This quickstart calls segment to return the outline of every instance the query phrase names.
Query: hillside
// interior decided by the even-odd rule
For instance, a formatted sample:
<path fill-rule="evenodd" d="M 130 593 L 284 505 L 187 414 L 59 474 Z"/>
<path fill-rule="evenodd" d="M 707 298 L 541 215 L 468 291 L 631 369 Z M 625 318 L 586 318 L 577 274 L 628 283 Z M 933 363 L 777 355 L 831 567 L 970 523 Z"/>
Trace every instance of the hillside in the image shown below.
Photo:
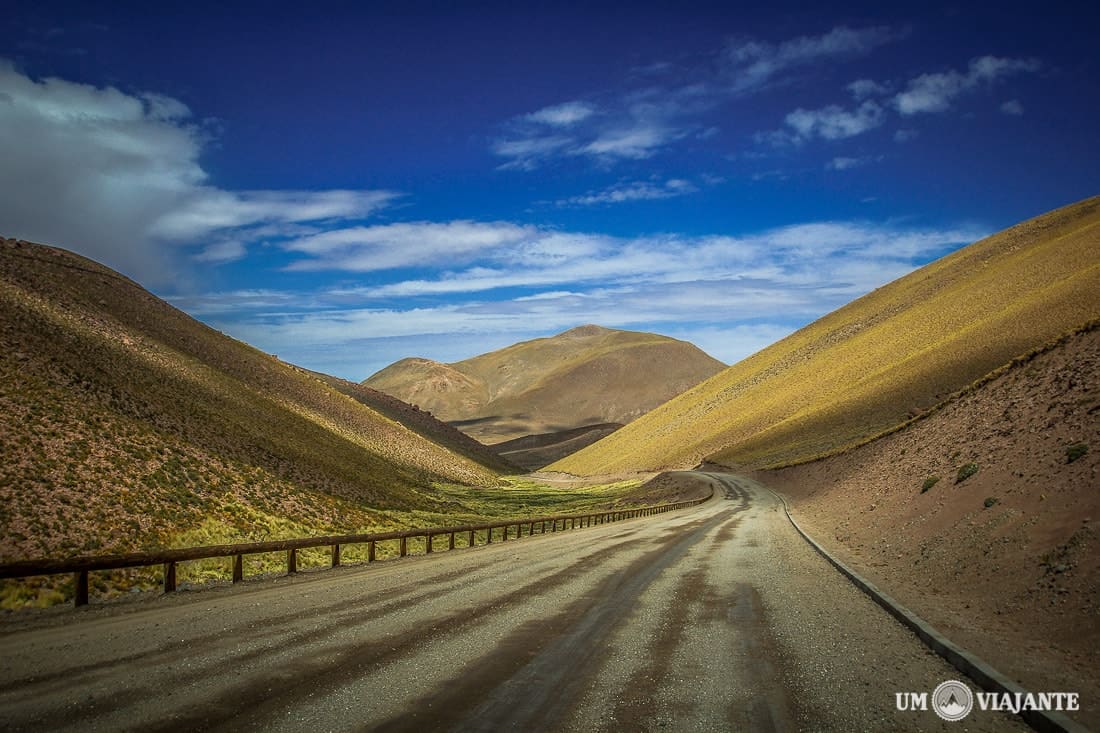
<path fill-rule="evenodd" d="M 492 447 L 504 458 L 523 467 L 526 471 L 535 471 L 602 439 L 623 426 L 617 423 L 602 423 L 553 433 L 530 435 L 496 444 Z"/>
<path fill-rule="evenodd" d="M 203 531 L 206 540 L 371 528 L 379 522 L 378 509 L 433 509 L 432 482 L 493 485 L 500 460 L 458 455 L 401 424 L 395 412 L 388 417 L 291 366 L 202 325 L 108 268 L 60 249 L 13 240 L 0 240 L 0 435 L 0 560 L 75 553 L 116 552 L 187 542 L 190 533 Z"/>
<path fill-rule="evenodd" d="M 654 334 L 608 329 L 588 324 L 551 337 L 532 340 L 449 365 L 418 358 L 401 360 L 371 376 L 362 383 L 418 406 L 485 443 L 496 443 L 528 435 L 558 432 L 600 423 L 627 423 L 715 373 L 725 366 L 689 343 Z"/>
<path fill-rule="evenodd" d="M 511 461 L 495 447 L 490 447 L 480 443 L 459 430 L 415 406 L 375 389 L 340 378 L 313 372 L 308 372 L 340 392 L 367 406 L 376 412 L 414 430 L 421 435 L 457 454 L 471 459 L 502 474 L 519 474 L 526 470 L 523 466 Z"/>
<path fill-rule="evenodd" d="M 681 395 L 600 442 L 548 467 L 552 470 L 587 475 L 694 465 L 706 456 L 725 465 L 764 467 L 795 463 L 844 449 L 898 426 L 986 373 L 1100 315 L 1100 198 L 1090 198 L 1020 224 L 964 248 L 848 304 Z"/>
<path fill-rule="evenodd" d="M 817 539 L 944 632 L 1033 690 L 1071 689 L 1094 701 L 1100 694 L 1100 554 L 1097 550 L 1100 502 L 1100 322 L 1040 353 L 1021 360 L 902 430 L 840 455 L 776 471 L 758 472 L 757 479 L 789 496 L 796 517 Z M 1100 708 L 1082 705 L 1088 726 L 1100 726 Z M 977 470 L 959 481 L 961 468 L 970 465 Z"/>

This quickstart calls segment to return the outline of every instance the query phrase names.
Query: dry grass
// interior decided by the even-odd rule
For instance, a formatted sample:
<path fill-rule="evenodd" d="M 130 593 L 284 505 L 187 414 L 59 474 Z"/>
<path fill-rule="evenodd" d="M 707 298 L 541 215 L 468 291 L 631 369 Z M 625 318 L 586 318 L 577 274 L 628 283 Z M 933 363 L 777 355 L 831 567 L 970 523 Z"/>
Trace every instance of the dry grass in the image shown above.
<path fill-rule="evenodd" d="M 1020 224 L 958 251 L 845 306 L 757 354 L 733 366 L 598 443 L 551 466 L 551 470 L 587 475 L 694 465 L 704 457 L 728 465 L 764 467 L 794 463 L 833 453 L 889 430 L 932 407 L 952 393 L 1016 357 L 1100 315 L 1100 198 L 1093 198 Z"/>
<path fill-rule="evenodd" d="M 202 325 L 110 270 L 64 250 L 0 239 L 0 502 L 0 561 L 29 557 L 150 549 L 172 544 L 180 533 L 212 521 L 243 539 L 270 536 L 272 532 L 308 533 L 377 527 L 382 511 L 443 509 L 447 503 L 424 488 L 440 482 L 492 487 L 498 473 L 472 456 L 461 456 L 291 366 Z"/>

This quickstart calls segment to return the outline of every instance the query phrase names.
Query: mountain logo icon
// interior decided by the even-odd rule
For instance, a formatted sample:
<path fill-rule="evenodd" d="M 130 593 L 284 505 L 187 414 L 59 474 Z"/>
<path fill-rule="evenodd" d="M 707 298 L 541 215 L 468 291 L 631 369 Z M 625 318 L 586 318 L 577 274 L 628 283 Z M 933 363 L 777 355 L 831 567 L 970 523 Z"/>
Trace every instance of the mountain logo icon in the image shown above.
<path fill-rule="evenodd" d="M 966 717 L 973 710 L 974 700 L 972 692 L 965 684 L 955 680 L 948 680 L 937 686 L 932 694 L 932 707 L 940 718 L 947 721 L 958 721 Z"/>

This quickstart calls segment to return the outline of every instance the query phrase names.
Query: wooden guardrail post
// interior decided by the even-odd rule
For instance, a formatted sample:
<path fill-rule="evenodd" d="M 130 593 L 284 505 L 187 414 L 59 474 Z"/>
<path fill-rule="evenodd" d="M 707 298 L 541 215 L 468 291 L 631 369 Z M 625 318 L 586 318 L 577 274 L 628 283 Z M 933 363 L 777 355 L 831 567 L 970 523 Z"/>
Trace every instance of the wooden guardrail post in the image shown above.
<path fill-rule="evenodd" d="M 468 540 L 468 547 L 473 547 L 475 544 L 475 530 L 470 530 Z"/>
<path fill-rule="evenodd" d="M 169 561 L 163 564 L 163 593 L 171 593 L 176 591 L 176 562 Z"/>
<path fill-rule="evenodd" d="M 448 550 L 455 550 L 455 531 L 451 531 L 449 537 Z"/>
<path fill-rule="evenodd" d="M 371 539 L 368 543 L 368 563 L 374 562 L 376 559 L 376 541 Z"/>
<path fill-rule="evenodd" d="M 88 570 L 81 570 L 73 573 L 75 590 L 74 599 L 74 606 L 80 606 L 87 605 L 89 601 L 88 584 Z"/>
<path fill-rule="evenodd" d="M 433 551 L 433 543 L 434 535 L 430 533 L 425 535 L 425 539 L 426 545 L 425 554 L 431 554 Z"/>
<path fill-rule="evenodd" d="M 238 553 L 233 557 L 232 576 L 232 582 L 237 583 L 243 581 L 243 555 Z"/>
<path fill-rule="evenodd" d="M 399 556 L 403 557 L 407 556 L 407 537 L 403 536 L 399 540 Z"/>
<path fill-rule="evenodd" d="M 287 550 L 287 574 L 290 575 L 297 573 L 297 548 L 291 548 Z"/>
<path fill-rule="evenodd" d="M 334 567 L 340 566 L 341 562 L 341 548 L 339 544 L 333 544 L 331 552 L 331 566 Z"/>

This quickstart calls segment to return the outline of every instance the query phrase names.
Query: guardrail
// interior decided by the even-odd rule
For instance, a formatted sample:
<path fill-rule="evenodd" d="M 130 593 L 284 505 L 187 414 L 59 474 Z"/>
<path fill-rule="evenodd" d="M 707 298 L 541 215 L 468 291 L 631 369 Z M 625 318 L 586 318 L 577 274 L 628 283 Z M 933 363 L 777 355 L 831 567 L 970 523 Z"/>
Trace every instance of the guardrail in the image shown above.
<path fill-rule="evenodd" d="M 287 575 L 297 573 L 297 551 L 304 548 L 331 547 L 331 567 L 341 565 L 341 546 L 368 544 L 367 563 L 375 562 L 377 543 L 396 540 L 398 557 L 408 556 L 408 539 L 424 537 L 425 555 L 435 552 L 436 538 L 447 536 L 447 550 L 456 549 L 456 536 L 466 535 L 466 547 L 476 547 L 477 533 L 485 531 L 485 544 L 493 544 L 495 531 L 500 529 L 498 541 L 520 540 L 526 527 L 528 536 L 589 527 L 627 519 L 648 516 L 701 504 L 713 496 L 713 491 L 705 498 L 674 503 L 593 513 L 515 519 L 483 524 L 404 530 L 378 533 L 337 535 L 248 543 L 205 546 L 158 551 L 99 556 L 82 556 L 60 560 L 40 559 L 0 564 L 0 579 L 73 573 L 75 587 L 74 606 L 89 604 L 88 572 L 163 565 L 163 591 L 169 593 L 176 591 L 176 565 L 184 561 L 224 557 L 232 557 L 232 582 L 237 583 L 244 579 L 244 555 L 286 551 Z M 513 526 L 516 536 L 508 537 Z"/>

